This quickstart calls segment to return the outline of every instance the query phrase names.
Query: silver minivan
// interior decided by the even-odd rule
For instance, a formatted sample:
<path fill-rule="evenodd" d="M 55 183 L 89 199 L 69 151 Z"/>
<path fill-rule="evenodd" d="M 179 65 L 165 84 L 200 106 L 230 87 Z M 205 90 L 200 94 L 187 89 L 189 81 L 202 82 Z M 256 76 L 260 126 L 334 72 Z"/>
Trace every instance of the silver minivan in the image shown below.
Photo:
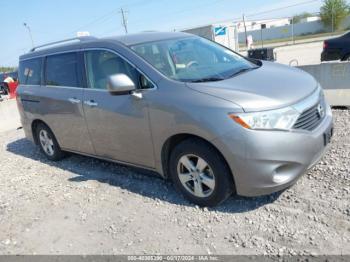
<path fill-rule="evenodd" d="M 156 171 L 165 178 L 169 178 L 188 200 L 201 206 L 213 206 L 219 204 L 233 193 L 244 196 L 258 196 L 282 190 L 290 186 L 322 158 L 333 133 L 332 112 L 324 97 L 322 89 L 313 77 L 297 69 L 274 63 L 247 59 L 220 45 L 206 39 L 183 33 L 144 33 L 132 35 L 101 39 L 86 37 L 62 41 L 38 47 L 20 57 L 19 74 L 20 83 L 17 100 L 22 122 L 26 137 L 41 147 L 42 152 L 52 161 L 60 160 L 66 151 L 129 165 L 136 166 Z"/>

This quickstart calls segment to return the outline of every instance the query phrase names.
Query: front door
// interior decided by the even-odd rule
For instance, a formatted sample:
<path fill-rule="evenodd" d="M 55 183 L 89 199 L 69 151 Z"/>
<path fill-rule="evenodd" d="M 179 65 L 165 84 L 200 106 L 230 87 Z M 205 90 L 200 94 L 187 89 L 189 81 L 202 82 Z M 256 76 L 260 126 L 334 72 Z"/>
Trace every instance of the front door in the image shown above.
<path fill-rule="evenodd" d="M 117 74 L 126 74 L 133 80 L 136 86 L 151 89 L 151 83 L 148 81 L 140 81 L 146 79 L 132 66 L 122 58 L 113 52 L 102 50 L 85 51 L 85 64 L 87 80 L 87 87 L 83 93 L 83 105 L 88 129 L 97 155 L 101 157 L 152 168 L 155 166 L 154 160 L 153 145 L 149 123 L 149 119 L 147 97 L 147 90 L 143 90 L 144 98 L 138 98 L 129 94 L 117 95 L 111 95 L 107 89 L 107 80 L 110 75 Z M 140 82 L 144 83 L 142 86 Z"/>

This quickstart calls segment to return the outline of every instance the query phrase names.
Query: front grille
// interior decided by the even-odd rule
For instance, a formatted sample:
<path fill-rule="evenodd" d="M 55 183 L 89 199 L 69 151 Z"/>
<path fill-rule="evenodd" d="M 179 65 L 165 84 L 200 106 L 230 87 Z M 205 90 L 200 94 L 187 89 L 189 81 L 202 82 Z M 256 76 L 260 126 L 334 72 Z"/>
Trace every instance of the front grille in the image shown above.
<path fill-rule="evenodd" d="M 299 117 L 293 127 L 293 129 L 299 129 L 304 130 L 311 131 L 318 127 L 325 115 L 325 109 L 326 111 L 325 104 L 321 102 L 314 106 L 304 111 Z"/>

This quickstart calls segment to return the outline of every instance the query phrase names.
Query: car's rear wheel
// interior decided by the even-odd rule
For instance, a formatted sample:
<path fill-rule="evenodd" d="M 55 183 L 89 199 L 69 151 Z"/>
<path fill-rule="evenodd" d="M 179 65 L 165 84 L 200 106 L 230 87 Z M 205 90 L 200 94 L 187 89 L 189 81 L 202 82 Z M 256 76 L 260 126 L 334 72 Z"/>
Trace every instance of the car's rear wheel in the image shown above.
<path fill-rule="evenodd" d="M 215 148 L 199 139 L 192 139 L 183 141 L 173 149 L 170 158 L 170 175 L 177 189 L 190 201 L 200 206 L 216 206 L 228 198 L 233 193 L 234 185 L 231 173 L 225 161 Z"/>
<path fill-rule="evenodd" d="M 347 55 L 346 55 L 342 61 L 350 61 L 350 54 L 349 54 Z"/>
<path fill-rule="evenodd" d="M 54 135 L 50 129 L 46 125 L 42 124 L 38 124 L 36 128 L 36 138 L 42 153 L 50 160 L 53 161 L 58 161 L 62 159 L 65 155 L 63 151 L 61 149 Z"/>

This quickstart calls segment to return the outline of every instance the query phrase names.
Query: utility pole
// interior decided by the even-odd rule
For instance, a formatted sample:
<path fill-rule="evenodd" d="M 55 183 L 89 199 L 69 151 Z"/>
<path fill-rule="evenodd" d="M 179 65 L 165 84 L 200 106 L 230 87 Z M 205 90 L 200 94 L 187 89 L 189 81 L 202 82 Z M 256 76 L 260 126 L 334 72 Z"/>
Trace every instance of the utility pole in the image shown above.
<path fill-rule="evenodd" d="M 23 26 L 27 29 L 31 40 L 32 46 L 33 49 L 34 47 L 34 43 L 33 38 L 30 27 L 29 26 L 27 23 L 23 23 Z"/>
<path fill-rule="evenodd" d="M 332 33 L 334 33 L 334 1 L 332 4 Z"/>
<path fill-rule="evenodd" d="M 265 28 L 266 30 L 267 25 L 266 27 L 266 24 L 261 24 L 261 48 L 264 48 L 263 31 Z"/>
<path fill-rule="evenodd" d="M 121 8 L 120 12 L 122 16 L 122 24 L 124 28 L 125 32 L 125 34 L 128 34 L 127 21 L 126 14 L 127 12 L 123 10 L 125 9 Z"/>
<path fill-rule="evenodd" d="M 295 43 L 294 28 L 294 15 L 291 20 L 292 26 L 292 42 L 294 46 Z"/>
<path fill-rule="evenodd" d="M 243 19 L 245 34 L 245 38 L 246 46 L 248 49 L 248 44 L 247 39 L 248 41 L 247 36 L 247 32 L 245 20 L 245 16 L 243 13 Z"/>

